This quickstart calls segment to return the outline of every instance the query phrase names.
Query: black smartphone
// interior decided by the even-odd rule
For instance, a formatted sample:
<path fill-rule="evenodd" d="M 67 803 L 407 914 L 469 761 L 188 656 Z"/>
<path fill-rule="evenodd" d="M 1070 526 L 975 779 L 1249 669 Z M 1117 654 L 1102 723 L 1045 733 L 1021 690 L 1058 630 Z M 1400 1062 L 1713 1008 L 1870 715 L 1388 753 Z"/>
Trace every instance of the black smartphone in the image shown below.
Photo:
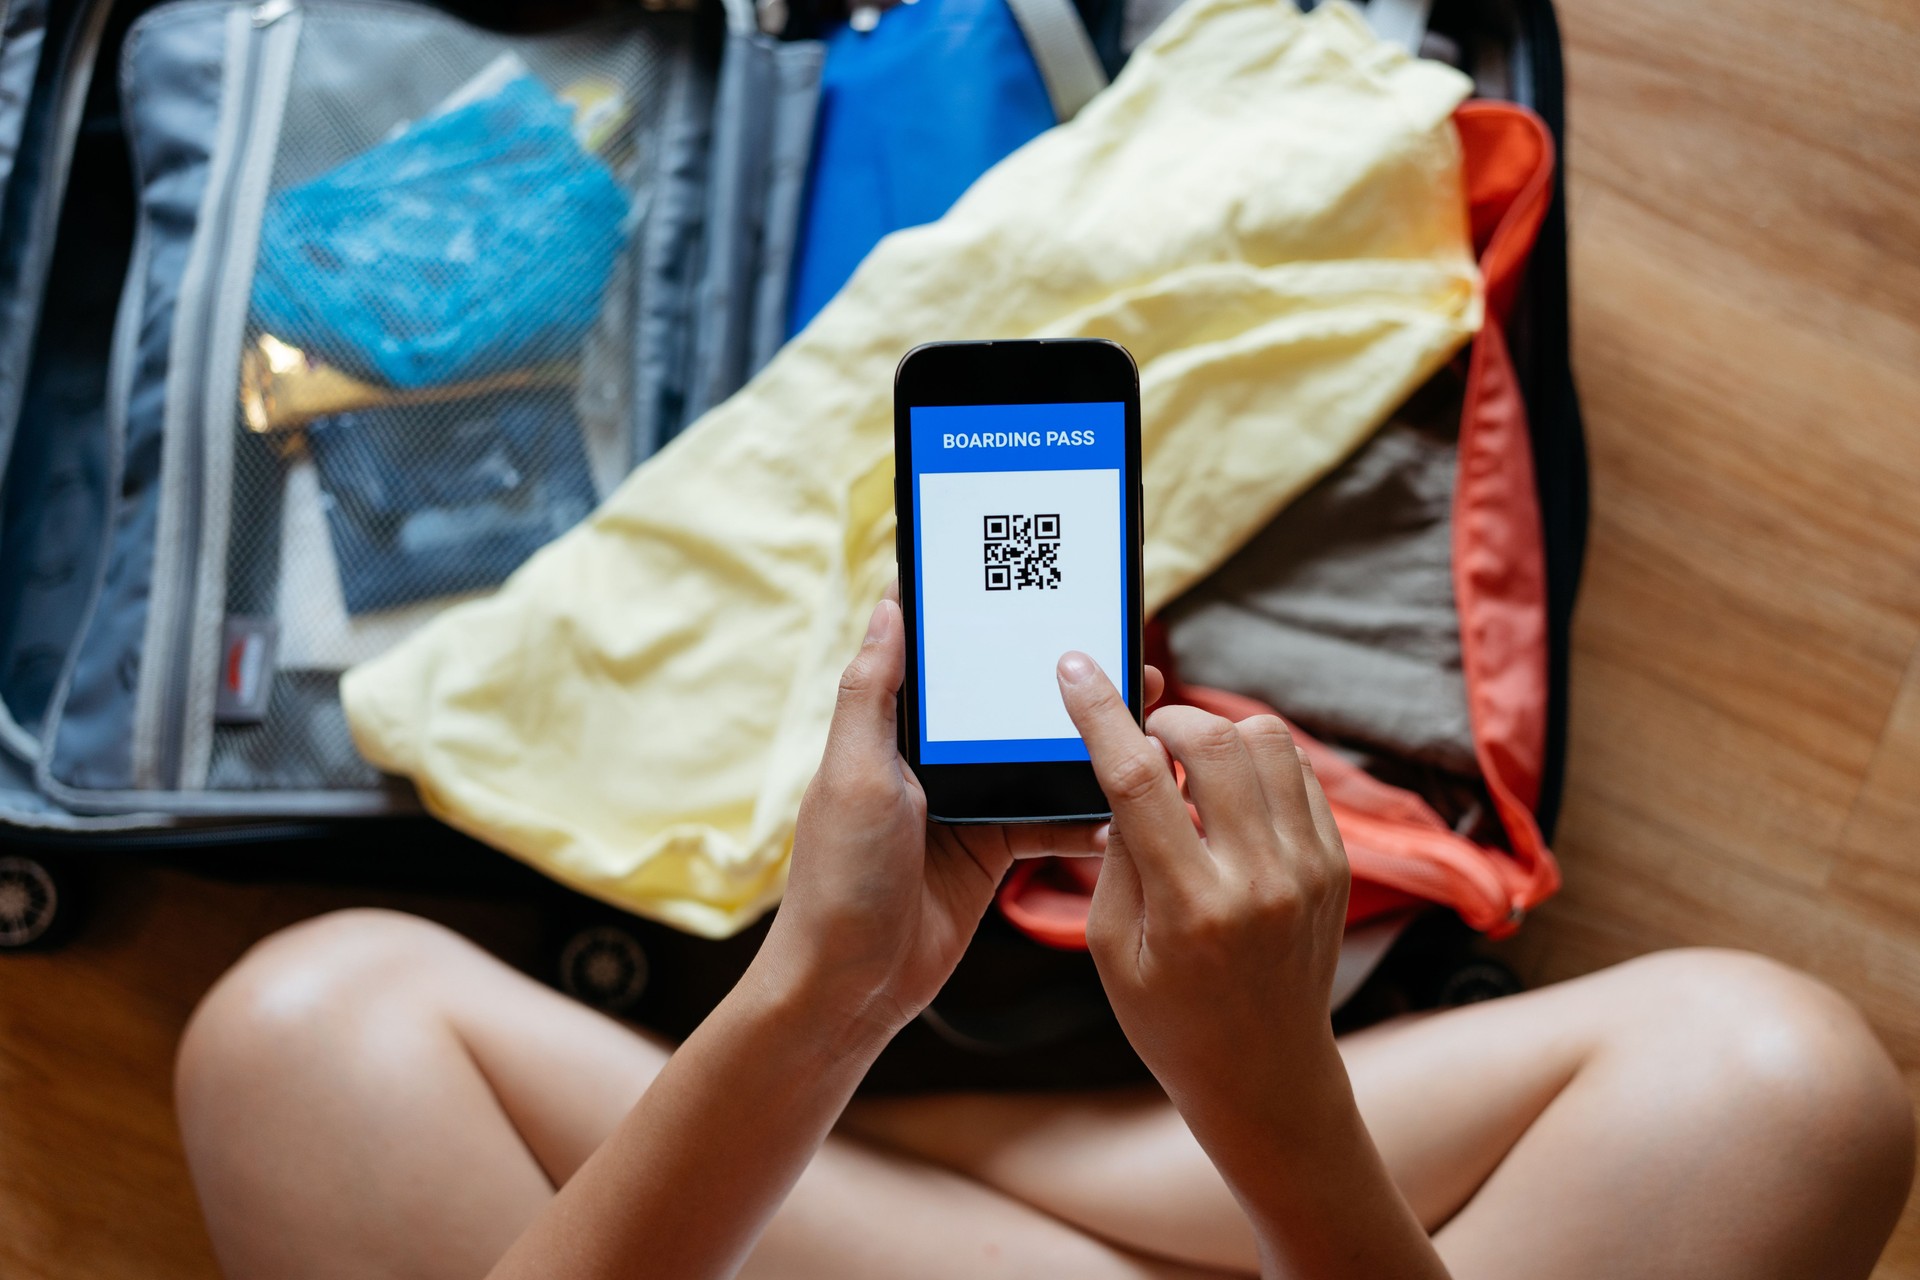
<path fill-rule="evenodd" d="M 1062 703 L 1054 671 L 1063 652 L 1076 649 L 1091 655 L 1113 679 L 1139 721 L 1143 680 L 1142 505 L 1138 374 L 1130 354 L 1115 342 L 1078 339 L 933 343 L 917 347 L 902 360 L 895 377 L 897 551 L 909 663 L 901 697 L 902 750 L 927 794 L 930 817 L 946 823 L 1100 820 L 1110 815 L 1084 746 Z"/>

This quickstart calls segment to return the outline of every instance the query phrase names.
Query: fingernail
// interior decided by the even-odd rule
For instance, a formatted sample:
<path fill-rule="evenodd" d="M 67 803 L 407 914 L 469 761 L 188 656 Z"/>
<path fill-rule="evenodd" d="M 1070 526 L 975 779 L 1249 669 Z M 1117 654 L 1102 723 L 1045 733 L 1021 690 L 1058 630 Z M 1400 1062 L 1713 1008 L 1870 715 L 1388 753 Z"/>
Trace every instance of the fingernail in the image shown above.
<path fill-rule="evenodd" d="M 1098 669 L 1090 657 L 1078 651 L 1069 651 L 1059 660 L 1058 669 L 1060 677 L 1064 682 L 1071 684 L 1079 684 L 1091 679 Z"/>
<path fill-rule="evenodd" d="M 870 622 L 863 642 L 870 644 L 880 639 L 886 630 L 886 616 L 885 601 L 876 605 L 870 618 Z"/>

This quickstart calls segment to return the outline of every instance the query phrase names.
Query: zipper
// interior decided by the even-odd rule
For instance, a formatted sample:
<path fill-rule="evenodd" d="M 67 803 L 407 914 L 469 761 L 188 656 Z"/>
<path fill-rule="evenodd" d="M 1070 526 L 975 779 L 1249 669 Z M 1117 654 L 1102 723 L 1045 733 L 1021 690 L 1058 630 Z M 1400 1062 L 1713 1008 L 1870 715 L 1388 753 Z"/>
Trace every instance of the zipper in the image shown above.
<path fill-rule="evenodd" d="M 250 291 L 252 263 L 236 261 L 235 232 L 254 167 L 272 160 L 260 154 L 263 125 L 270 115 L 277 135 L 278 111 L 264 99 L 269 78 L 263 73 L 271 52 L 297 36 L 297 24 L 279 25 L 298 9 L 297 0 L 263 0 L 247 13 L 251 36 L 237 44 L 244 60 L 236 97 L 239 120 L 219 201 L 200 235 L 205 237 L 212 266 L 198 299 L 196 322 L 179 327 L 195 344 L 174 364 L 174 375 L 187 378 L 177 441 L 181 454 L 184 539 L 176 588 L 170 601 L 171 615 L 155 633 L 158 643 L 147 656 L 162 680 L 154 742 L 156 783 L 163 789 L 178 790 L 185 785 L 188 718 L 199 668 L 195 631 L 205 579 L 202 562 L 208 551 L 209 434 L 233 429 L 233 422 L 209 416 L 226 400 L 212 385 L 219 378 L 237 387 L 238 344 L 229 352 L 214 330 L 222 328 L 223 308 L 241 282 L 250 286 L 240 294 L 243 301 Z"/>

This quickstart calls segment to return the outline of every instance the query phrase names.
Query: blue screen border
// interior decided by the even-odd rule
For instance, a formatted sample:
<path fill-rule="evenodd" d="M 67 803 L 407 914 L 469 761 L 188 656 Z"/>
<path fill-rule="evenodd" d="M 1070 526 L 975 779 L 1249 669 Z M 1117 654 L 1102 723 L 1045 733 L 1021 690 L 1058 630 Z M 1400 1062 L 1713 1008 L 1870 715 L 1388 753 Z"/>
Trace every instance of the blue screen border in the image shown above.
<path fill-rule="evenodd" d="M 1133 541 L 1133 507 L 1128 495 L 1127 405 L 1119 400 L 1014 404 L 918 405 L 907 408 L 912 442 L 910 472 L 905 478 L 917 514 L 920 475 L 958 472 L 1111 469 L 1118 473 L 1121 546 L 1120 562 L 1122 619 L 1121 672 L 1111 674 L 1124 700 L 1131 704 L 1134 635 L 1131 624 L 1133 563 L 1127 549 Z M 935 742 L 926 738 L 925 643 L 924 626 L 916 626 L 915 732 L 918 761 L 926 765 L 971 765 L 1089 761 L 1088 751 L 1080 737 L 1040 739 L 981 739 Z M 1069 430 L 1094 429 L 1097 443 L 1074 455 L 1075 467 L 1037 466 L 1032 448 L 990 446 L 960 451 L 944 450 L 940 465 L 929 467 L 922 463 L 930 451 L 920 445 L 921 432 Z M 924 583 L 920 532 L 916 518 L 912 536 L 915 617 L 923 619 Z M 1045 456 L 1058 457 L 1058 446 Z"/>

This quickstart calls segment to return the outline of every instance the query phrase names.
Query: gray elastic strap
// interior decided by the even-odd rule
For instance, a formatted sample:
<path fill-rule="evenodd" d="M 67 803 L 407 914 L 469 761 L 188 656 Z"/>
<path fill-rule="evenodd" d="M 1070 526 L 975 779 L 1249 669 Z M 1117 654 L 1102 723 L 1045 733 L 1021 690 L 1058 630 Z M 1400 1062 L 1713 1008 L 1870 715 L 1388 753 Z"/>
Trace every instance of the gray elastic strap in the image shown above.
<path fill-rule="evenodd" d="M 1180 0 L 1124 0 L 1121 40 L 1121 51 L 1128 56 L 1171 15 L 1178 6 Z"/>
<path fill-rule="evenodd" d="M 1431 0 L 1371 0 L 1366 9 L 1366 17 L 1375 34 L 1417 56 L 1430 21 Z"/>
<path fill-rule="evenodd" d="M 1067 122 L 1108 84 L 1108 77 L 1072 0 L 1006 0 L 1023 33 L 1040 72 L 1058 122 Z"/>

